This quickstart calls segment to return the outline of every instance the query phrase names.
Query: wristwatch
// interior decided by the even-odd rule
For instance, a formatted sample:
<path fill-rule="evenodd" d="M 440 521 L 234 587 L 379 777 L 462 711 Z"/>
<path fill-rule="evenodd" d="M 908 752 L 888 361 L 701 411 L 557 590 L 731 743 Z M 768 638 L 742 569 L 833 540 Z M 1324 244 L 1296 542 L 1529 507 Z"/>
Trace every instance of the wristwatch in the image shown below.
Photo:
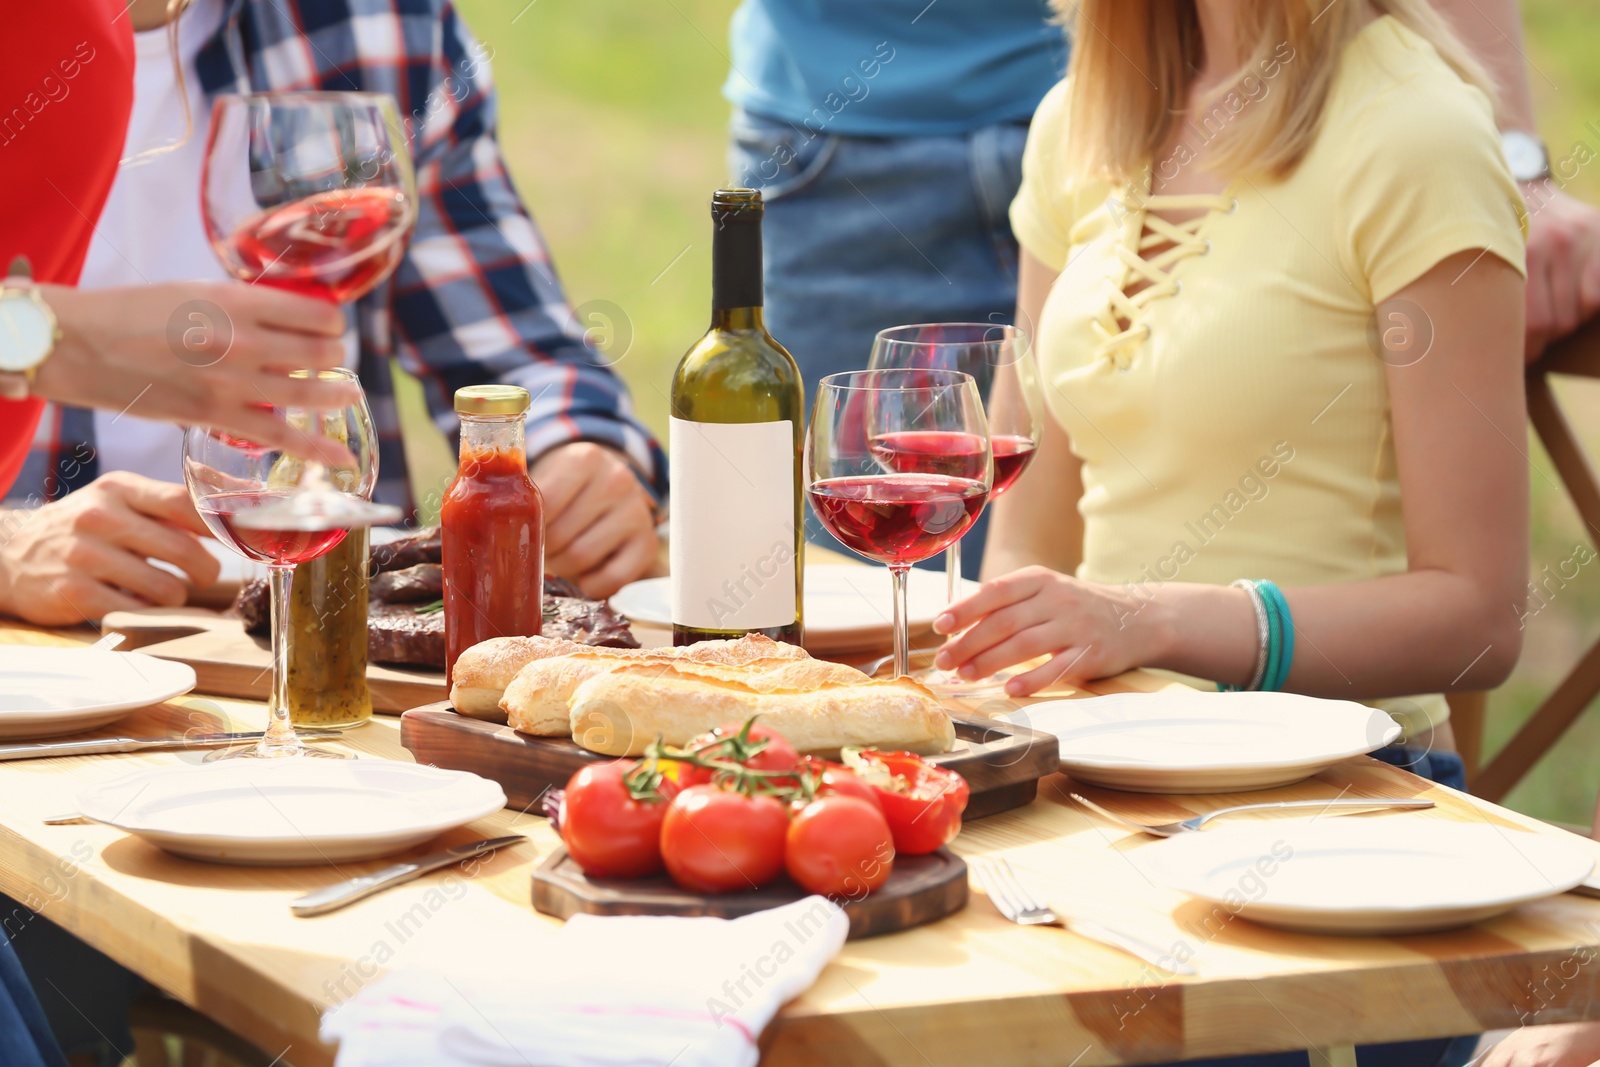
<path fill-rule="evenodd" d="M 32 277 L 30 263 L 24 255 L 13 260 L 6 277 L 0 283 L 0 396 L 9 399 L 26 399 L 37 370 L 52 353 L 61 337 L 57 319 Z"/>
<path fill-rule="evenodd" d="M 1519 130 L 1508 130 L 1501 133 L 1502 149 L 1514 179 L 1519 182 L 1530 182 L 1551 178 L 1551 172 L 1547 150 L 1542 140 L 1534 134 Z"/>

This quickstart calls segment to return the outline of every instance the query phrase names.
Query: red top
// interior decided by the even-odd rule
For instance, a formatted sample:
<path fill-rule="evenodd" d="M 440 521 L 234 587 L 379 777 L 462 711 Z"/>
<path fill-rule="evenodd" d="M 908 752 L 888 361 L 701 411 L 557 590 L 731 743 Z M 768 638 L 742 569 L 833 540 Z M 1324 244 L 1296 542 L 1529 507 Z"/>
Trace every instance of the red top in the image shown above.
<path fill-rule="evenodd" d="M 133 100 L 134 49 L 131 23 L 122 0 L 55 0 L 51 2 L 8 5 L 0 38 L 0 110 L 0 137 L 0 273 L 20 254 L 29 256 L 34 277 L 43 282 L 74 284 L 80 273 L 94 228 L 117 171 Z M 43 404 L 38 398 L 19 402 L 0 399 L 0 494 L 10 486 L 23 464 Z"/>

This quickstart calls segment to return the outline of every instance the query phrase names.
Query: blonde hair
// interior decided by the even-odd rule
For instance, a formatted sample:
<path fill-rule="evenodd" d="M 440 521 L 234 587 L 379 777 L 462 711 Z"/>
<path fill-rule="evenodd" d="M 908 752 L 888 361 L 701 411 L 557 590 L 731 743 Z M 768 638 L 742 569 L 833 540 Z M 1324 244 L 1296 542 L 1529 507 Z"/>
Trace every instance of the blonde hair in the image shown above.
<path fill-rule="evenodd" d="M 1069 75 L 1073 83 L 1066 154 L 1073 170 L 1083 176 L 1123 181 L 1137 174 L 1168 142 L 1176 125 L 1183 120 L 1204 47 L 1195 0 L 1053 0 L 1057 11 L 1072 28 L 1073 46 Z M 1280 178 L 1293 171 L 1313 143 L 1344 46 L 1362 29 L 1363 2 L 1354 0 L 1236 0 L 1239 69 L 1201 102 L 1202 122 L 1215 116 L 1214 107 L 1243 88 L 1250 106 L 1227 108 L 1217 136 L 1209 139 L 1207 168 L 1224 173 L 1256 173 Z M 1367 0 L 1382 14 L 1391 15 L 1432 45 L 1462 80 L 1497 99 L 1490 78 L 1426 0 Z"/>

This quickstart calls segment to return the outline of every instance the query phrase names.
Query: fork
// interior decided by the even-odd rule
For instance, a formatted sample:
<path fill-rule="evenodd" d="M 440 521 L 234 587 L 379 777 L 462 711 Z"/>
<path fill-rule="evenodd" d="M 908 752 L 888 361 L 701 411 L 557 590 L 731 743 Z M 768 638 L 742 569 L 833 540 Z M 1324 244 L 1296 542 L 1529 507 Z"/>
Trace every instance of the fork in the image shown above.
<path fill-rule="evenodd" d="M 1095 942 L 1119 949 L 1153 966 L 1177 975 L 1195 975 L 1194 968 L 1149 942 L 1089 920 L 1063 917 L 1033 895 L 1023 884 L 1006 859 L 985 857 L 968 861 L 977 871 L 990 900 L 1007 919 L 1020 925 L 1056 925 Z"/>
<path fill-rule="evenodd" d="M 1156 824 L 1141 823 L 1113 812 L 1076 793 L 1071 793 L 1071 798 L 1081 805 L 1117 823 L 1139 831 L 1161 837 L 1172 837 L 1180 834 L 1199 830 L 1212 819 L 1241 812 L 1319 808 L 1325 812 L 1332 810 L 1342 813 L 1358 810 L 1372 810 L 1395 809 L 1418 810 L 1435 807 L 1433 801 L 1416 798 L 1396 799 L 1370 798 L 1337 798 L 1330 800 L 1305 800 L 1253 803 L 1219 809 L 1183 820 Z"/>

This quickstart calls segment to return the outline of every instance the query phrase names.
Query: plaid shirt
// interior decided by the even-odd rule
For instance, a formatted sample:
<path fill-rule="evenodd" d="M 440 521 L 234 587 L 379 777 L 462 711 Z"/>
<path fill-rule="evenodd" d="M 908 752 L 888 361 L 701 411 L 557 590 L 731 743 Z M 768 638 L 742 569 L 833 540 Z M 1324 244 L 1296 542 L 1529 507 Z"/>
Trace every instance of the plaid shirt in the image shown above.
<path fill-rule="evenodd" d="M 406 119 L 417 172 L 419 215 L 407 252 L 390 281 L 357 303 L 352 311 L 359 342 L 358 368 L 381 440 L 378 499 L 413 509 L 394 396 L 390 357 L 422 381 L 434 422 L 454 442 L 460 429 L 451 400 L 457 387 L 499 382 L 523 386 L 534 397 L 526 428 L 530 457 L 571 441 L 592 440 L 623 451 L 658 499 L 665 499 L 667 466 L 657 441 L 633 415 L 626 388 L 584 338 L 559 285 L 538 229 L 512 186 L 495 134 L 495 99 L 486 62 L 491 52 L 476 41 L 447 0 L 226 0 L 222 25 L 197 56 L 198 77 L 209 99 L 222 92 L 322 89 L 392 93 Z M 33 503 L 57 499 L 101 474 L 91 411 L 51 405 L 44 414 L 28 462 L 10 492 L 12 500 Z"/>

